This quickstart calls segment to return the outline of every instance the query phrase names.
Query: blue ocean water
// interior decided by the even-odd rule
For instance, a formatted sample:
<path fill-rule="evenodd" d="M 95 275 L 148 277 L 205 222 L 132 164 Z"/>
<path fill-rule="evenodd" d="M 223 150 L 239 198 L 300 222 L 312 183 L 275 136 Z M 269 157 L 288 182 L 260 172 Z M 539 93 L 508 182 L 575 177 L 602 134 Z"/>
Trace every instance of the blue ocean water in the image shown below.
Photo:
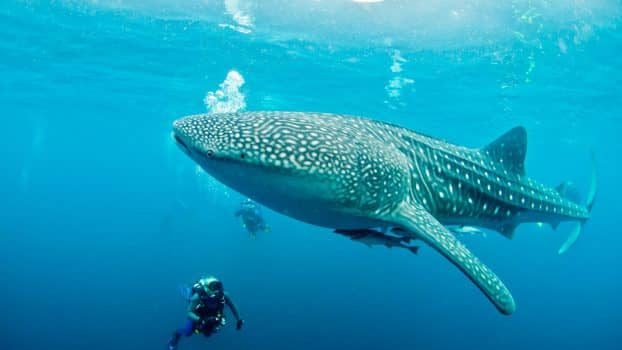
<path fill-rule="evenodd" d="M 261 1 L 6 1 L 0 7 L 0 98 L 2 130 L 0 141 L 0 344 L 6 349 L 163 349 L 172 331 L 184 323 L 185 305 L 177 287 L 210 272 L 220 277 L 247 321 L 240 333 L 230 324 L 213 337 L 183 339 L 180 349 L 335 349 L 340 348 L 499 349 L 619 349 L 622 338 L 622 265 L 618 258 L 622 239 L 618 231 L 619 168 L 622 100 L 622 5 L 617 1 L 555 3 L 534 1 L 493 2 L 479 1 L 431 3 L 402 1 Z M 418 255 L 382 247 L 370 249 L 331 232 L 264 210 L 272 232 L 250 239 L 233 215 L 243 197 L 213 180 L 177 149 L 170 137 L 172 120 L 188 114 L 242 109 L 319 111 L 370 116 L 467 146 L 481 147 L 516 125 L 526 126 L 528 135 L 527 174 L 551 187 L 570 179 L 586 194 L 589 182 L 590 149 L 597 155 L 600 191 L 587 229 L 566 255 L 556 255 L 571 227 L 562 223 L 559 229 L 522 225 L 512 241 L 490 231 L 486 236 L 463 237 L 463 241 L 507 283 L 517 302 L 516 314 L 501 316 L 461 273 L 429 247 L 423 247 Z"/>

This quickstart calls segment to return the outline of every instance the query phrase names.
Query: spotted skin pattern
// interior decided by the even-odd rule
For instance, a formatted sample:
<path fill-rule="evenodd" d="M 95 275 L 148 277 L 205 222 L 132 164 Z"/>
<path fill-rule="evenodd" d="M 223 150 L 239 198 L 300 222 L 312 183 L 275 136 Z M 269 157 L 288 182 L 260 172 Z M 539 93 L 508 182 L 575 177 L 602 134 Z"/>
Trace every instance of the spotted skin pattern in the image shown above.
<path fill-rule="evenodd" d="M 493 228 L 510 238 L 518 223 L 538 221 L 556 223 L 563 220 L 586 220 L 589 216 L 588 209 L 565 199 L 552 189 L 537 183 L 525 176 L 523 163 L 526 151 L 526 136 L 523 128 L 515 128 L 483 149 L 473 149 L 455 145 L 390 124 L 359 117 L 317 113 L 273 111 L 188 116 L 175 121 L 173 127 L 175 138 L 182 149 L 208 172 L 227 185 L 275 210 L 308 223 L 338 229 L 359 229 L 382 225 L 403 227 L 406 235 L 421 239 L 445 256 L 471 279 L 503 314 L 511 314 L 515 309 L 513 298 L 501 280 L 446 229 L 443 225 L 456 224 Z"/>
<path fill-rule="evenodd" d="M 383 143 L 383 130 L 374 130 L 368 120 L 343 117 L 334 118 L 330 115 L 301 113 L 252 112 L 245 113 L 193 116 L 176 121 L 174 127 L 175 135 L 193 150 L 189 155 L 209 172 L 218 170 L 211 168 L 209 163 L 222 163 L 241 162 L 250 167 L 261 168 L 273 174 L 304 179 L 309 183 L 325 186 L 325 193 L 314 193 L 323 200 L 362 216 L 379 215 L 392 212 L 397 205 L 408 193 L 408 160 L 396 147 Z M 211 154 L 209 161 L 205 163 L 207 153 Z M 221 180 L 227 184 L 227 179 Z"/>

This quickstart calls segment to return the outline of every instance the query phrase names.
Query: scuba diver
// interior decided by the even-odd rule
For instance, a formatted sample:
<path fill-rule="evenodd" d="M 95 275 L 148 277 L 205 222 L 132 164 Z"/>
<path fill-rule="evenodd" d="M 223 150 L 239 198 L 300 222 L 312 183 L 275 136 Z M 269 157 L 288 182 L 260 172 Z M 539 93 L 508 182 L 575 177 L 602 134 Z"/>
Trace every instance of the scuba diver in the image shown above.
<path fill-rule="evenodd" d="M 240 208 L 234 214 L 235 217 L 240 217 L 242 221 L 242 226 L 247 230 L 249 234 L 252 238 L 256 238 L 257 232 L 269 232 L 270 229 L 265 222 L 262 215 L 260 206 L 259 206 L 250 199 L 247 199 L 241 203 Z"/>
<path fill-rule="evenodd" d="M 202 278 L 196 282 L 188 293 L 187 300 L 189 304 L 187 313 L 188 319 L 185 326 L 175 331 L 168 343 L 168 350 L 175 350 L 182 336 L 188 337 L 192 335 L 201 333 L 207 337 L 218 331 L 226 322 L 224 312 L 224 306 L 227 305 L 236 319 L 236 329 L 240 330 L 244 322 L 231 298 L 224 290 L 223 283 L 216 278 L 212 276 Z"/>

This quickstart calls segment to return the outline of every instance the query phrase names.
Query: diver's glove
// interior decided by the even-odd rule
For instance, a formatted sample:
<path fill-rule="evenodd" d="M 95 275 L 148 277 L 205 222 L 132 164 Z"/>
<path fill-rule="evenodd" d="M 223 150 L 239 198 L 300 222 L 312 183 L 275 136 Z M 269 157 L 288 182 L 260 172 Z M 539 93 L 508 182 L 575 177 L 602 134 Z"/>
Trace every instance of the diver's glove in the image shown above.
<path fill-rule="evenodd" d="M 242 319 L 238 319 L 236 325 L 236 330 L 240 330 L 241 329 L 243 324 L 244 324 L 244 320 Z"/>

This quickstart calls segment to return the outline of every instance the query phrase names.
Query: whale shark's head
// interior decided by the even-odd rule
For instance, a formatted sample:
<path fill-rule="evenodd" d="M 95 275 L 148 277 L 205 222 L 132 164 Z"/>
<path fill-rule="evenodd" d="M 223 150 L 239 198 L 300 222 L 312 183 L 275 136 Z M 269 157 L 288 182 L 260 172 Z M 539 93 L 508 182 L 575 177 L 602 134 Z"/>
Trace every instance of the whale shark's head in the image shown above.
<path fill-rule="evenodd" d="M 334 194 L 351 185 L 345 177 L 336 181 L 328 181 L 327 177 L 333 173 L 334 164 L 329 159 L 335 156 L 328 148 L 317 149 L 321 138 L 319 133 L 311 132 L 302 125 L 297 125 L 291 120 L 284 120 L 281 115 L 269 112 L 253 112 L 249 113 L 206 114 L 189 116 L 175 121 L 173 125 L 174 138 L 180 148 L 207 172 L 229 187 L 278 211 L 290 213 L 293 207 L 300 204 L 325 206 L 330 202 L 338 201 Z"/>
<path fill-rule="evenodd" d="M 206 114 L 185 117 L 177 120 L 173 123 L 173 135 L 177 144 L 183 151 L 200 165 L 210 172 L 228 164 L 243 163 L 249 163 L 254 154 L 251 144 L 253 140 L 247 125 L 234 114 L 219 114 L 211 115 Z"/>
<path fill-rule="evenodd" d="M 233 113 L 193 115 L 176 120 L 173 125 L 173 134 L 176 142 L 180 148 L 204 169 L 231 187 L 238 188 L 236 181 L 250 182 L 249 177 L 258 172 L 288 177 L 311 177 L 315 174 L 319 175 L 329 173 L 332 165 L 319 161 L 332 153 L 327 149 L 311 149 L 318 146 L 321 138 L 318 133 L 307 133 L 301 125 L 292 125 L 292 120 L 284 120 L 275 113 L 267 112 L 253 112 L 251 113 Z"/>
<path fill-rule="evenodd" d="M 245 195 L 252 198 L 273 209 L 305 221 L 321 225 L 320 219 L 306 217 L 309 207 L 329 210 L 333 208 L 360 208 L 362 194 L 371 193 L 370 188 L 376 192 L 380 186 L 385 186 L 394 169 L 379 161 L 382 148 L 361 135 L 361 130 L 350 129 L 351 121 L 344 125 L 339 118 L 330 118 L 322 114 L 286 112 L 248 112 L 242 113 L 208 114 L 189 116 L 175 121 L 173 125 L 174 138 L 181 149 L 205 170 L 224 184 Z M 323 218 L 330 221 L 330 213 L 322 212 Z"/>

